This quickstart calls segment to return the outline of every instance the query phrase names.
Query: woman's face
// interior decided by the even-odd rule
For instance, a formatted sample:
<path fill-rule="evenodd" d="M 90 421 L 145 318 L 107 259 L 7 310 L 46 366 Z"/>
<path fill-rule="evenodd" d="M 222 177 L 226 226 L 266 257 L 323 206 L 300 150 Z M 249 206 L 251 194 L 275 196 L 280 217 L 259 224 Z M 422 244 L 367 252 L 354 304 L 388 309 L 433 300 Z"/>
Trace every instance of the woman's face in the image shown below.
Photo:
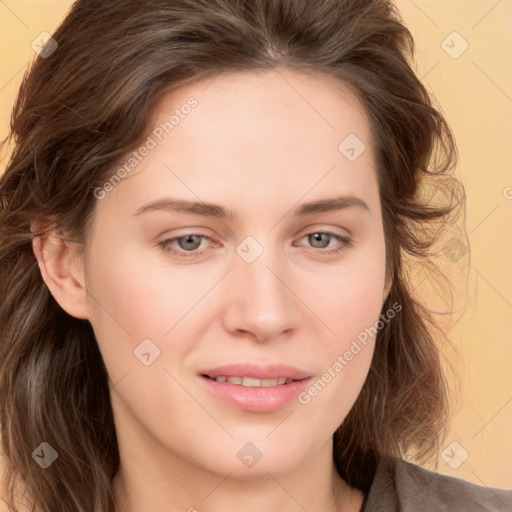
<path fill-rule="evenodd" d="M 385 246 L 374 157 L 367 120 L 360 106 L 347 90 L 327 78 L 283 70 L 225 74 L 180 88 L 165 96 L 157 108 L 153 126 L 136 154 L 127 155 L 125 168 L 101 190 L 96 190 L 96 213 L 89 236 L 84 272 L 88 293 L 87 316 L 92 325 L 112 384 L 111 395 L 120 449 L 126 457 L 136 456 L 142 468 L 157 459 L 163 466 L 176 461 L 217 473 L 243 477 L 287 472 L 331 447 L 332 435 L 352 407 L 362 387 L 372 359 L 375 339 L 367 331 L 376 324 L 389 289 L 385 282 Z"/>

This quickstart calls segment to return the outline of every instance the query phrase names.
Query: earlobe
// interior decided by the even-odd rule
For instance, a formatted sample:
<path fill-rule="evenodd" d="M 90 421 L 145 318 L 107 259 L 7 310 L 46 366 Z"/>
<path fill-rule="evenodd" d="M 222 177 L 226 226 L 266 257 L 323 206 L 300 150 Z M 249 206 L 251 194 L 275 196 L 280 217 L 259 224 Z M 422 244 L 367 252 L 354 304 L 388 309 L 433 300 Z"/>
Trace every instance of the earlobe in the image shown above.
<path fill-rule="evenodd" d="M 71 316 L 81 319 L 88 319 L 87 291 L 85 287 L 83 260 L 82 256 L 78 253 L 76 243 L 64 240 L 55 228 L 48 228 L 48 224 L 38 224 L 32 223 L 31 230 L 34 235 L 32 241 L 33 252 L 37 260 L 41 276 L 57 303 Z"/>

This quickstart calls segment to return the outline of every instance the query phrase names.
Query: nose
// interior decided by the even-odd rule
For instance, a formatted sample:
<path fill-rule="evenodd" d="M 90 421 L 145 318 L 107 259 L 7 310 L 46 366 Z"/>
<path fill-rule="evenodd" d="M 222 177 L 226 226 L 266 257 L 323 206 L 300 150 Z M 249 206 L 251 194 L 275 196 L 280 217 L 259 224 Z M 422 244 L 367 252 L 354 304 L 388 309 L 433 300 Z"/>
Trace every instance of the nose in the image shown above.
<path fill-rule="evenodd" d="M 228 292 L 227 309 L 224 316 L 224 326 L 226 330 L 238 336 L 242 333 L 260 342 L 270 341 L 276 339 L 283 339 L 291 334 L 298 326 L 301 320 L 299 308 L 301 302 L 293 292 L 293 284 L 290 272 L 283 261 L 271 256 L 269 251 L 265 250 L 261 256 L 254 262 L 248 263 L 236 255 L 235 267 L 230 274 L 231 283 Z"/>

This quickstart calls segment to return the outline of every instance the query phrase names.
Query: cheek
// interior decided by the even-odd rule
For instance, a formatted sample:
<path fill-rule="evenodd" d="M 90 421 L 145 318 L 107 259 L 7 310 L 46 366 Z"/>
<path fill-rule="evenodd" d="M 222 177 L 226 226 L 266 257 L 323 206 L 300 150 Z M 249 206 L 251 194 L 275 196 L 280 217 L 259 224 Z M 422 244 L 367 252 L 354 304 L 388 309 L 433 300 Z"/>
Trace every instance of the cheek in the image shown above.
<path fill-rule="evenodd" d="M 376 333 L 375 325 L 378 321 L 380 310 L 378 297 L 368 304 L 368 296 L 363 290 L 343 296 L 339 303 L 340 309 L 336 320 L 334 311 L 329 323 L 337 334 L 318 348 L 323 364 L 322 373 L 315 377 L 308 388 L 298 396 L 298 402 L 307 410 L 307 417 L 319 428 L 332 434 L 344 420 L 354 404 L 363 386 L 370 368 L 375 347 Z M 367 307 L 361 307 L 360 299 L 365 299 Z"/>
<path fill-rule="evenodd" d="M 137 254 L 126 249 L 118 253 L 113 250 L 101 251 L 98 243 L 92 251 L 89 263 L 87 284 L 91 314 L 90 321 L 111 380 L 115 383 L 128 372 L 143 366 L 133 352 L 145 339 L 155 340 L 158 348 L 162 335 L 172 327 L 173 317 L 170 313 L 173 309 L 171 293 L 163 299 L 158 293 L 157 285 L 147 266 L 141 264 L 141 258 L 137 258 Z M 167 314 L 164 313 L 164 303 Z"/>
<path fill-rule="evenodd" d="M 353 405 L 364 383 L 371 364 L 377 334 L 383 325 L 379 320 L 382 310 L 385 264 L 384 245 L 372 250 L 358 253 L 353 263 L 340 267 L 335 279 L 331 279 L 323 288 L 323 293 L 317 293 L 313 302 L 323 322 L 331 332 L 317 348 L 325 365 L 323 372 L 298 400 L 306 407 L 315 408 L 319 416 L 323 416 L 333 429 L 337 428 Z"/>
<path fill-rule="evenodd" d="M 112 257 L 98 256 L 91 262 L 91 266 L 94 270 L 91 276 L 91 283 L 90 290 L 93 297 L 93 316 L 97 325 L 112 324 L 113 328 L 120 329 L 134 339 L 141 337 L 162 336 L 171 326 L 174 321 L 174 312 L 180 311 L 183 298 L 178 297 L 173 287 L 179 288 L 179 284 L 175 279 L 172 286 L 162 280 L 162 275 L 150 265 L 143 263 L 143 259 L 138 257 L 136 252 L 127 249 L 121 254 L 112 254 Z"/>
<path fill-rule="evenodd" d="M 342 350 L 347 343 L 376 322 L 382 309 L 385 272 L 385 261 L 384 248 L 379 246 L 373 250 L 369 249 L 357 253 L 334 273 L 331 272 L 329 280 L 324 280 L 324 285 L 321 289 L 316 284 L 317 292 L 314 298 L 319 315 L 335 334 L 332 334 L 338 349 Z"/>
<path fill-rule="evenodd" d="M 171 270 L 160 262 L 147 263 L 148 256 L 143 257 L 135 248 L 129 249 L 124 246 L 124 250 L 118 254 L 96 252 L 90 262 L 90 268 L 94 270 L 90 277 L 90 288 L 92 312 L 91 323 L 110 377 L 114 383 L 130 371 L 130 381 L 136 376 L 139 383 L 154 381 L 155 389 L 160 389 L 169 378 L 166 374 L 162 374 L 163 382 L 155 381 L 155 373 L 165 368 L 172 369 L 176 362 L 184 360 L 195 344 L 187 342 L 197 336 L 195 320 L 201 315 L 210 314 L 209 302 L 200 300 L 219 278 L 215 275 L 200 276 L 198 272 L 187 272 L 185 267 Z M 149 352 L 152 363 L 146 368 L 137 356 Z M 181 340 L 180 344 L 172 341 Z"/>

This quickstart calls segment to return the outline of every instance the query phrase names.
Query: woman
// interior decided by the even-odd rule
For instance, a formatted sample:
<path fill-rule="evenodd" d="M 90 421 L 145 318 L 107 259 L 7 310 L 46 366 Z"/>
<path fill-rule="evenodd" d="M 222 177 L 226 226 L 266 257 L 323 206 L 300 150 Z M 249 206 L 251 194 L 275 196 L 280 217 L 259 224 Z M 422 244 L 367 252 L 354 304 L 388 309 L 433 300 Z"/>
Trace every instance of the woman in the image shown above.
<path fill-rule="evenodd" d="M 450 129 L 409 65 L 414 42 L 391 3 L 383 1 L 217 0 L 77 1 L 25 78 L 13 113 L 11 158 L 1 179 L 1 421 L 7 503 L 42 511 L 307 510 L 312 511 L 443 510 L 512 510 L 511 494 L 440 475 L 404 460 L 426 461 L 437 454 L 447 415 L 447 393 L 437 345 L 442 336 L 428 310 L 413 297 L 408 274 L 409 257 L 428 265 L 431 248 L 463 208 L 464 192 L 451 173 L 457 156 Z M 441 205 L 423 198 L 432 185 L 452 198 Z"/>

